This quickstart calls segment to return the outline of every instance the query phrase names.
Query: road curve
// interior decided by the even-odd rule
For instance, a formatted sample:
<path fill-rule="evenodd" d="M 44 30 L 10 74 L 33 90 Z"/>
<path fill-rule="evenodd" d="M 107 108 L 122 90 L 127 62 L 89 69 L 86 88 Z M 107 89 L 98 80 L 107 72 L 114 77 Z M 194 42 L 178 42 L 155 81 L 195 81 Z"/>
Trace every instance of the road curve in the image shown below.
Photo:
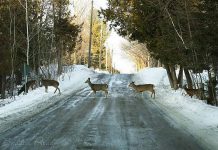
<path fill-rule="evenodd" d="M 84 150 L 88 149 L 101 150 L 203 150 L 204 148 L 199 144 L 197 142 L 194 137 L 185 131 L 175 126 L 166 116 L 167 115 L 153 104 L 154 99 L 151 99 L 148 94 L 135 94 L 135 92 L 127 87 L 127 84 L 131 81 L 132 75 L 104 75 L 100 74 L 95 82 L 100 82 L 100 81 L 109 83 L 109 96 L 106 100 L 104 93 L 98 92 L 96 96 L 92 94 L 88 86 L 79 92 L 73 95 L 69 98 L 47 110 L 18 126 L 1 134 L 0 137 L 0 150 L 6 150 L 10 149 L 17 150 L 30 150 L 34 149 L 39 150 L 43 149 L 60 150 Z"/>

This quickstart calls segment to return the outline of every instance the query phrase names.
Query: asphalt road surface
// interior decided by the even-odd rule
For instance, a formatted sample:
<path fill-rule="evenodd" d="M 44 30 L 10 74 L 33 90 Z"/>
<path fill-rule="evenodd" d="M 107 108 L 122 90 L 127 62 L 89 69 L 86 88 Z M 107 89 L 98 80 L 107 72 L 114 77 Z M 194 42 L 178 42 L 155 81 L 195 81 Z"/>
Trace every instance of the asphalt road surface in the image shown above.
<path fill-rule="evenodd" d="M 78 150 L 86 150 L 90 149 L 97 150 L 200 150 L 204 149 L 197 141 L 194 137 L 184 130 L 179 128 L 174 122 L 170 120 L 165 113 L 154 105 L 154 99 L 150 98 L 150 94 L 146 93 L 143 95 L 135 93 L 135 91 L 127 87 L 132 77 L 131 75 L 105 75 L 101 74 L 95 81 L 100 83 L 100 81 L 109 83 L 109 95 L 107 99 L 102 91 L 97 93 L 95 97 L 88 86 L 78 92 L 73 94 L 70 98 L 64 99 L 60 102 L 29 120 L 5 132 L 0 135 L 0 150 L 6 150 L 10 149 L 17 150 L 30 150 L 34 149 L 39 150 L 43 149 Z"/>

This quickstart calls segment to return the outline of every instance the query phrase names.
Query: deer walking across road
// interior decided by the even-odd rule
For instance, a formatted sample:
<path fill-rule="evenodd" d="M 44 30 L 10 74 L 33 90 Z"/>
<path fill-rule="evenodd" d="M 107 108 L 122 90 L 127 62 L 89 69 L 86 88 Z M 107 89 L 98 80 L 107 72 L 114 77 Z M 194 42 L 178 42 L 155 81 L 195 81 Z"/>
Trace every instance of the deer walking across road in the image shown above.
<path fill-rule="evenodd" d="M 45 91 L 47 94 L 48 90 L 48 86 L 52 86 L 56 88 L 55 92 L 54 92 L 55 94 L 58 89 L 60 95 L 60 93 L 61 93 L 59 88 L 58 85 L 59 87 L 59 82 L 55 80 L 51 80 L 43 79 L 41 81 L 41 85 L 44 86 L 45 86 Z"/>
<path fill-rule="evenodd" d="M 134 81 L 133 83 L 132 81 L 129 85 L 129 87 L 130 87 L 134 88 L 137 92 L 141 92 L 141 93 L 145 91 L 150 91 L 151 93 L 151 98 L 153 94 L 155 99 L 155 94 L 154 85 L 153 84 L 149 84 L 135 85 Z"/>
<path fill-rule="evenodd" d="M 96 93 L 96 91 L 104 91 L 107 99 L 108 91 L 108 84 L 95 84 L 91 83 L 90 78 L 89 78 L 84 82 L 87 83 L 88 83 L 95 95 Z"/>

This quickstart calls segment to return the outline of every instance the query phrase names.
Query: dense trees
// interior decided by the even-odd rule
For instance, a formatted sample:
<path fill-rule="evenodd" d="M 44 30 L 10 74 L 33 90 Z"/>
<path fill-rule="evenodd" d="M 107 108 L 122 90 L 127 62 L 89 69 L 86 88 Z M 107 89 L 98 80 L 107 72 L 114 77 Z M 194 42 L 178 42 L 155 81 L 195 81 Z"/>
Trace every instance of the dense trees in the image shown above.
<path fill-rule="evenodd" d="M 105 21 L 111 21 L 110 27 L 115 29 L 120 35 L 125 36 L 132 40 L 135 40 L 141 43 L 147 44 L 147 47 L 150 52 L 151 56 L 161 61 L 164 65 L 168 73 L 168 75 L 172 88 L 177 89 L 179 83 L 183 83 L 176 78 L 175 69 L 176 65 L 179 65 L 182 70 L 184 69 L 189 88 L 193 88 L 193 84 L 189 72 L 190 71 L 197 73 L 204 69 L 208 70 L 209 77 L 208 88 L 214 91 L 209 93 L 208 103 L 214 104 L 218 102 L 216 100 L 215 85 L 216 81 L 211 82 L 216 78 L 212 75 L 211 71 L 215 69 L 217 57 L 217 37 L 216 33 L 218 28 L 217 19 L 218 7 L 217 9 L 218 2 L 214 0 L 186 0 L 176 1 L 152 0 L 109 0 L 108 3 L 108 8 L 105 10 L 101 10 L 101 14 L 103 14 Z"/>
<path fill-rule="evenodd" d="M 69 0 L 35 0 L 31 1 L 25 0 L 2 0 L 0 3 L 0 18 L 1 22 L 0 27 L 0 54 L 1 58 L 0 60 L 1 98 L 5 98 L 6 78 L 13 82 L 9 87 L 13 86 L 15 82 L 15 73 L 19 72 L 23 72 L 23 65 L 28 64 L 33 71 L 37 75 L 39 71 L 39 67 L 42 65 L 54 64 L 58 64 L 58 73 L 52 77 L 62 73 L 62 62 L 66 53 L 73 53 L 81 27 L 82 26 L 71 22 L 75 19 L 69 15 Z"/>
<path fill-rule="evenodd" d="M 43 76 L 45 78 L 57 78 L 62 72 L 62 65 L 70 65 L 74 63 L 79 64 L 87 64 L 87 53 L 89 40 L 90 16 L 90 0 L 84 0 L 84 4 L 79 0 L 30 0 L 1 0 L 0 3 L 0 58 L 0 98 L 6 98 L 5 90 L 10 96 L 17 94 L 16 84 L 21 84 L 26 73 L 28 78 L 33 78 L 37 80 Z M 108 31 L 105 23 L 103 23 L 98 17 L 97 9 L 94 9 L 93 31 L 92 52 L 92 59 L 93 57 L 92 67 L 97 68 L 105 69 L 107 64 L 111 64 L 109 54 L 106 63 L 106 50 L 103 44 L 108 34 Z M 74 9 L 70 6 L 70 2 L 74 4 Z M 70 12 L 70 8 L 74 11 Z M 110 68 L 109 65 L 106 67 Z"/>
<path fill-rule="evenodd" d="M 106 26 L 107 25 L 102 22 L 104 21 L 98 20 L 100 19 L 96 17 L 93 23 L 93 39 L 92 46 L 93 44 L 92 51 L 92 65 L 94 68 L 105 69 L 105 62 L 106 56 L 105 58 L 106 52 L 106 50 L 104 46 L 105 41 L 107 36 L 107 32 L 104 31 L 107 31 Z"/>
<path fill-rule="evenodd" d="M 106 69 L 109 71 L 112 71 L 111 66 L 111 56 L 108 50 L 108 53 L 106 53 L 106 49 L 104 45 L 105 41 L 109 34 L 107 26 L 99 17 L 98 15 L 98 11 L 94 6 L 93 11 L 93 15 L 92 20 L 93 18 L 92 25 L 92 38 L 91 45 L 92 43 L 91 50 L 91 67 L 95 68 Z M 75 19 L 79 22 L 83 23 L 83 27 L 80 35 L 82 40 L 80 44 L 78 44 L 78 50 L 74 55 L 76 59 L 77 57 L 77 63 L 87 64 L 88 62 L 88 53 L 89 45 L 90 29 L 91 9 L 91 1 L 89 0 L 75 0 L 74 2 L 75 12 L 76 16 L 79 16 Z M 107 54 L 107 58 L 106 60 L 106 56 Z"/>

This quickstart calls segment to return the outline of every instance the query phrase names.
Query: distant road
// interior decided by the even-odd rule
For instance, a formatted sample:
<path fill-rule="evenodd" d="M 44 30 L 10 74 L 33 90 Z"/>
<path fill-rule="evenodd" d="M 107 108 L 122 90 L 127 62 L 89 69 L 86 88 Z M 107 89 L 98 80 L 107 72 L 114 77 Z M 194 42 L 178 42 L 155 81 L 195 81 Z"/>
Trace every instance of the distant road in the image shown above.
<path fill-rule="evenodd" d="M 100 82 L 101 81 L 109 83 L 109 96 L 106 100 L 104 93 L 98 92 L 95 97 L 88 86 L 84 89 L 59 103 L 40 114 L 34 117 L 30 120 L 0 135 L 0 150 L 31 150 L 33 149 L 38 150 L 49 149 L 54 150 L 58 149 L 63 150 L 84 150 L 88 149 L 101 150 L 201 150 L 205 149 L 201 145 L 197 143 L 194 137 L 185 131 L 180 129 L 167 118 L 163 111 L 162 111 L 153 104 L 154 99 L 150 99 L 150 94 L 145 94 L 143 95 L 134 93 L 134 91 L 129 89 L 127 85 L 131 80 L 132 75 L 99 75 L 96 81 Z"/>

